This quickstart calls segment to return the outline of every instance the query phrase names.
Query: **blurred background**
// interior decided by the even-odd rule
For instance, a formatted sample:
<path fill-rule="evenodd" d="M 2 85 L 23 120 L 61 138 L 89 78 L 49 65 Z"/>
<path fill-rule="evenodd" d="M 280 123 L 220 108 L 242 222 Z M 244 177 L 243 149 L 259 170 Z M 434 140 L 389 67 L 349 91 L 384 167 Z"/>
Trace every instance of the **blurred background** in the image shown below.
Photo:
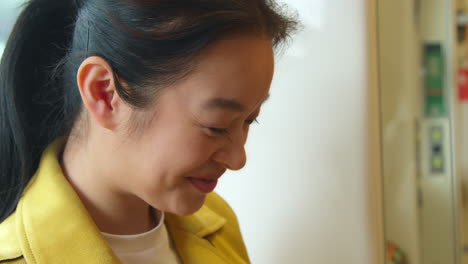
<path fill-rule="evenodd" d="M 0 2 L 0 54 L 2 54 L 6 41 L 13 25 L 14 25 L 14 21 L 20 11 L 19 6 L 25 1 L 13 0 L 4 0 Z"/>
<path fill-rule="evenodd" d="M 466 39 L 468 28 L 468 0 L 396 0 L 392 1 L 376 0 L 376 11 L 378 59 L 378 83 L 380 91 L 383 193 L 384 226 L 386 258 L 389 263 L 443 264 L 450 263 L 468 263 L 468 156 L 468 43 Z"/>

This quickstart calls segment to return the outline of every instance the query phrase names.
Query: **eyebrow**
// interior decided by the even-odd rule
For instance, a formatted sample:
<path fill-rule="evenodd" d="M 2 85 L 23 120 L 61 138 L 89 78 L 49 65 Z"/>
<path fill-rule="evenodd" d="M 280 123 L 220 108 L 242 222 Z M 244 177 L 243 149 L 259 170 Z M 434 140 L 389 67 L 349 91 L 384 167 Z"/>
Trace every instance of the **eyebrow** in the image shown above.
<path fill-rule="evenodd" d="M 230 110 L 236 112 L 243 112 L 247 109 L 245 105 L 244 105 L 238 101 L 233 99 L 219 98 L 213 98 L 203 105 L 203 109 L 210 110 L 214 109 L 219 108 Z M 267 101 L 270 95 L 268 94 L 266 98 L 263 100 L 262 104 L 266 101 Z"/>

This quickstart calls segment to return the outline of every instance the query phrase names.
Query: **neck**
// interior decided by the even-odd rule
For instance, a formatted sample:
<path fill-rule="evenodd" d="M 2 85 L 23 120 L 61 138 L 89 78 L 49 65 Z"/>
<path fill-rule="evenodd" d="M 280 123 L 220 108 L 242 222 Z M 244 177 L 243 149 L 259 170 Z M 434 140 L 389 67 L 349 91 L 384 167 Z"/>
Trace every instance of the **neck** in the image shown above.
<path fill-rule="evenodd" d="M 124 192 L 119 189 L 118 182 L 119 177 L 118 173 L 112 171 L 112 167 L 104 159 L 110 155 L 105 155 L 102 151 L 103 148 L 99 149 L 90 147 L 91 146 L 100 146 L 93 144 L 78 144 L 70 138 L 64 148 L 63 153 L 60 159 L 62 168 L 65 176 L 75 190 L 99 229 L 102 232 L 113 234 L 125 235 L 142 233 L 151 230 L 157 223 L 158 214 L 152 213 L 152 208 L 145 202 L 134 195 Z"/>

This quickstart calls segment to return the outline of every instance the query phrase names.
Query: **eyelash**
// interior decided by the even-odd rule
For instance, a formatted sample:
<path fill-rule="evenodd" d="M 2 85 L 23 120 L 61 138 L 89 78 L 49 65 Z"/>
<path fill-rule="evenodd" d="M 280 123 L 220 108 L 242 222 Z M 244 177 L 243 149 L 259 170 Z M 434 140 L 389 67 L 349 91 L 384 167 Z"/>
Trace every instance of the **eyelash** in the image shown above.
<path fill-rule="evenodd" d="M 217 135 L 224 135 L 229 133 L 227 129 L 221 128 L 208 127 L 209 131 Z M 259 123 L 257 119 L 252 119 L 250 120 L 246 120 L 246 124 L 249 125 L 253 124 L 255 121 L 255 123 Z"/>
<path fill-rule="evenodd" d="M 253 124 L 254 122 L 258 124 L 259 123 L 257 119 L 256 118 L 254 119 L 246 120 L 246 123 L 249 125 Z"/>

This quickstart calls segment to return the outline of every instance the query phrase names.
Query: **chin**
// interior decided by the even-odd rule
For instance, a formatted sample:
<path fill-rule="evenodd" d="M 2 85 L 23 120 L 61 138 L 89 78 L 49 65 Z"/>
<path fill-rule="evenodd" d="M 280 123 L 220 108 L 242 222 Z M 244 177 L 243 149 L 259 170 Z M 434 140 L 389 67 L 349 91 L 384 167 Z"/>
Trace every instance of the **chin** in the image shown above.
<path fill-rule="evenodd" d="M 205 195 L 203 198 L 198 198 L 184 199 L 184 201 L 178 204 L 174 210 L 171 210 L 171 214 L 172 213 L 179 216 L 185 216 L 190 215 L 198 211 L 204 204 L 206 197 Z"/>

